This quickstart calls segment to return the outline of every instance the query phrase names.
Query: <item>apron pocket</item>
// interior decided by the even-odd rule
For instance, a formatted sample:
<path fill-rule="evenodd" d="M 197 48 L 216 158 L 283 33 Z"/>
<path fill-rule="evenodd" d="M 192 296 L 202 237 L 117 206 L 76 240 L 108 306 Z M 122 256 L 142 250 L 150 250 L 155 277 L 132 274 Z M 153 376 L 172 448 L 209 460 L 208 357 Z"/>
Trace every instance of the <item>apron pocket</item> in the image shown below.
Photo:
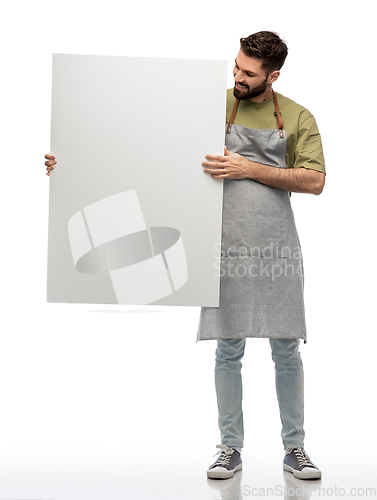
<path fill-rule="evenodd" d="M 228 211 L 223 217 L 222 248 L 224 256 L 233 257 L 253 257 L 269 259 L 285 257 L 285 252 L 284 248 L 286 239 L 286 211 L 281 209 L 263 208 L 258 209 L 252 208 L 226 210 Z"/>

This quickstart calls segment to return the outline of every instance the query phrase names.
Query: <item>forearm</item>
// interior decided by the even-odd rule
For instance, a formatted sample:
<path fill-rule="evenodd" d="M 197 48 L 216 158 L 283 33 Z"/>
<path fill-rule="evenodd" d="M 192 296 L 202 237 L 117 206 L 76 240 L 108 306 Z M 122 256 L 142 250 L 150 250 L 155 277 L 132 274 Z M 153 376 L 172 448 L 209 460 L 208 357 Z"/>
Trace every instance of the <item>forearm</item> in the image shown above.
<path fill-rule="evenodd" d="M 242 179 L 249 178 L 266 185 L 278 189 L 289 192 L 308 193 L 319 195 L 323 189 L 325 181 L 325 174 L 321 172 L 303 167 L 293 168 L 278 168 L 251 161 L 239 154 L 230 152 L 225 147 L 224 156 L 214 155 L 206 155 L 206 160 L 202 164 L 204 168 L 204 172 L 209 173 L 213 178 L 222 179 L 228 178 L 235 179 Z"/>
<path fill-rule="evenodd" d="M 250 162 L 251 164 L 248 170 L 248 177 L 263 184 L 285 191 L 301 193 L 308 193 L 318 195 L 322 192 L 324 186 L 325 176 L 322 172 L 317 171 L 304 168 L 305 167 L 293 168 L 279 168 L 261 164 L 260 163 Z"/>

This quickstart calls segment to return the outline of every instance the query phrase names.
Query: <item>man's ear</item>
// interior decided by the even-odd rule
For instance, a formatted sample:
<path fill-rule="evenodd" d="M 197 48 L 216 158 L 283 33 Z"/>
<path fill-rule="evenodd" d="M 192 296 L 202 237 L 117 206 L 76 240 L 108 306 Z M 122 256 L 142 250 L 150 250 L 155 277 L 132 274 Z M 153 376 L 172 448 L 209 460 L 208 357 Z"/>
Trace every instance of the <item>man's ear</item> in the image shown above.
<path fill-rule="evenodd" d="M 268 83 L 271 84 L 275 82 L 278 78 L 280 74 L 280 71 L 276 70 L 276 71 L 271 72 L 268 77 Z"/>

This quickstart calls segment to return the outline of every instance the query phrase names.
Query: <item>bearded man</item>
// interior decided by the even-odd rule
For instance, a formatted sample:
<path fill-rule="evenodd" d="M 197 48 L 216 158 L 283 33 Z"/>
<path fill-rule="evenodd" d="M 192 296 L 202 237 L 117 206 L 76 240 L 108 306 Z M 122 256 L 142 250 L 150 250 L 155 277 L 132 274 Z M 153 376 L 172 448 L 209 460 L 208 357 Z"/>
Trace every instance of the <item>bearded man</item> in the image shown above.
<path fill-rule="evenodd" d="M 208 478 L 229 478 L 242 468 L 241 450 L 244 445 L 242 398 L 241 360 L 244 354 L 246 337 L 258 337 L 269 338 L 275 369 L 276 389 L 282 425 L 281 435 L 285 452 L 283 468 L 301 479 L 321 478 L 321 472 L 311 461 L 304 449 L 304 372 L 299 347 L 300 338 L 306 343 L 306 331 L 303 292 L 303 271 L 301 250 L 290 202 L 290 192 L 320 194 L 325 184 L 325 168 L 320 135 L 314 118 L 308 110 L 273 90 L 272 86 L 279 76 L 288 52 L 287 46 L 276 33 L 262 31 L 241 39 L 241 46 L 233 69 L 235 84 L 227 93 L 227 125 L 224 156 L 208 154 L 203 164 L 205 172 L 215 179 L 224 179 L 223 216 L 220 279 L 220 307 L 202 307 L 197 340 L 217 339 L 215 381 L 221 438 L 219 457 L 207 471 Z"/>

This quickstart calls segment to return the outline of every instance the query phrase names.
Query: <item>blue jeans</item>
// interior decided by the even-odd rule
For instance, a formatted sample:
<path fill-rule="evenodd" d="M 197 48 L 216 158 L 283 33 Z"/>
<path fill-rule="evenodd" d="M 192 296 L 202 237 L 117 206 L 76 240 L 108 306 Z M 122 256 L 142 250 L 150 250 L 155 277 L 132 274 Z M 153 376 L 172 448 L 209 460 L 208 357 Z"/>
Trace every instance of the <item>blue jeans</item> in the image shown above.
<path fill-rule="evenodd" d="M 304 447 L 304 377 L 302 360 L 299 350 L 299 339 L 269 339 L 271 347 L 272 358 L 275 364 L 275 382 L 282 426 L 281 436 L 284 448 L 296 445 Z M 215 372 L 215 383 L 219 415 L 219 425 L 222 445 L 243 447 L 244 435 L 242 404 L 242 395 L 241 360 L 244 354 L 246 338 L 217 340 Z"/>

